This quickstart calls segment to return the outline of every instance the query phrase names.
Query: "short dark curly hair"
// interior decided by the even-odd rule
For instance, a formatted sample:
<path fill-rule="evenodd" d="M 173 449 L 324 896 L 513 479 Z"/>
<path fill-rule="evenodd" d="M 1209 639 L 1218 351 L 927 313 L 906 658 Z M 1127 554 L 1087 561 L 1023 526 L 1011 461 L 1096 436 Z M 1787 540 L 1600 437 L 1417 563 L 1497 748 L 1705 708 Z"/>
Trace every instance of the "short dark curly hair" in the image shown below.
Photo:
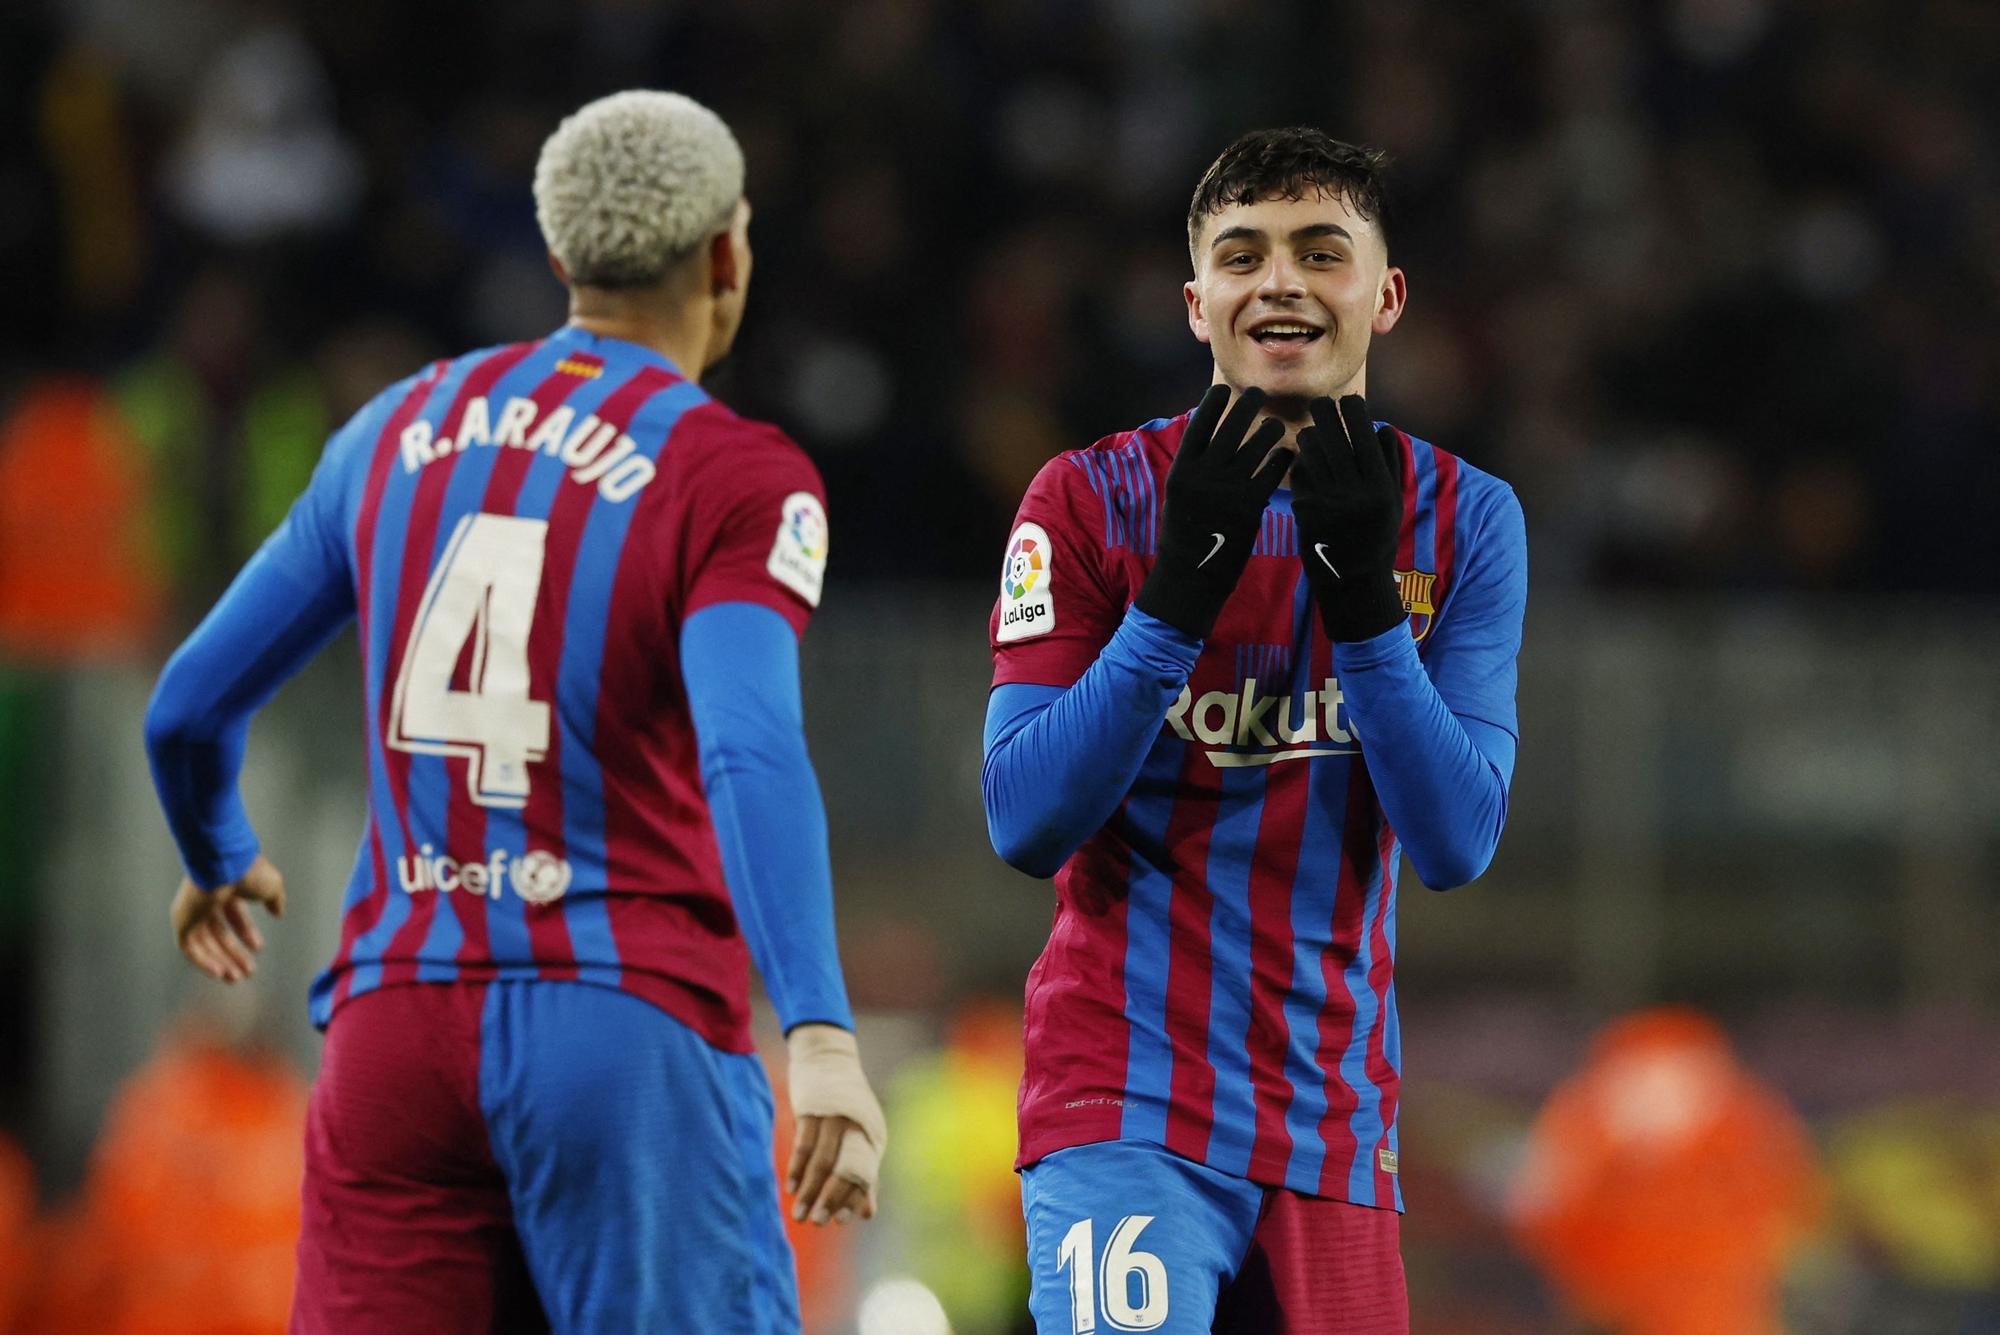
<path fill-rule="evenodd" d="M 1227 207 L 1272 198 L 1298 200 L 1318 190 L 1337 194 L 1361 217 L 1370 221 L 1386 236 L 1387 195 L 1384 183 L 1390 157 L 1382 150 L 1343 142 L 1314 127 L 1299 126 L 1250 131 L 1228 146 L 1206 170 L 1194 192 L 1187 217 L 1190 256 L 1199 266 L 1198 237 L 1207 218 Z"/>

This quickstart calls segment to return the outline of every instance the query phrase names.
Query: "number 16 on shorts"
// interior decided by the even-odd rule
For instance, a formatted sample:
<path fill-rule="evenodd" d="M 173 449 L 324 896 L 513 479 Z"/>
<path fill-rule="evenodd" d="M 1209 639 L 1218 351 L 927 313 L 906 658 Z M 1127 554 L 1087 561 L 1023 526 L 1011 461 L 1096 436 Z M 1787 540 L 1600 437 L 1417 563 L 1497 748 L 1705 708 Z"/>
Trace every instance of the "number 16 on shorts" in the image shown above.
<path fill-rule="evenodd" d="M 1076 1221 L 1065 1234 L 1058 1250 L 1057 1271 L 1067 1275 L 1073 1335 L 1100 1331 L 1100 1319 L 1109 1331 L 1154 1331 L 1166 1322 L 1169 1309 L 1169 1279 L 1161 1257 L 1138 1248 L 1139 1237 L 1155 1216 L 1131 1215 L 1120 1218 L 1105 1241 L 1101 1255 L 1097 1252 L 1094 1221 L 1088 1217 Z"/>

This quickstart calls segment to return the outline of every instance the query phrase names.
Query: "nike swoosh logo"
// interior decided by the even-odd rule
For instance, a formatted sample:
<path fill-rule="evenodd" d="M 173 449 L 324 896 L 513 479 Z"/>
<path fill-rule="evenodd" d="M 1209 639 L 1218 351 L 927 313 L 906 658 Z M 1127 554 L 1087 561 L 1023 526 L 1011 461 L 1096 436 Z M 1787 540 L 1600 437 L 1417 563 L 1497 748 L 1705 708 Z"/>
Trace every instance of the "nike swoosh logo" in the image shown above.
<path fill-rule="evenodd" d="M 1340 577 L 1338 571 L 1327 555 L 1324 543 L 1314 543 L 1314 549 L 1315 553 L 1326 567 L 1336 578 Z"/>
<path fill-rule="evenodd" d="M 1197 565 L 1197 569 L 1204 567 L 1221 549 L 1225 543 L 1225 537 L 1220 531 L 1212 534 L 1214 543 L 1209 552 Z"/>

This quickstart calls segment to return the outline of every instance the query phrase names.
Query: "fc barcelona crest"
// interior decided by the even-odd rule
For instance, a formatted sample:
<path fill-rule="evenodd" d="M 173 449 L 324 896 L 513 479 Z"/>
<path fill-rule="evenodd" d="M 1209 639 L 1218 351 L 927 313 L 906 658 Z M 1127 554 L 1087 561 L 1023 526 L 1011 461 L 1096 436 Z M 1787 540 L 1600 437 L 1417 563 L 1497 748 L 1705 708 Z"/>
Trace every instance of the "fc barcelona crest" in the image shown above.
<path fill-rule="evenodd" d="M 1395 571 L 1404 607 L 1411 617 L 1411 632 L 1414 640 L 1420 642 L 1426 637 L 1434 622 L 1435 610 L 1432 598 L 1437 577 L 1435 573 L 1419 571 Z"/>

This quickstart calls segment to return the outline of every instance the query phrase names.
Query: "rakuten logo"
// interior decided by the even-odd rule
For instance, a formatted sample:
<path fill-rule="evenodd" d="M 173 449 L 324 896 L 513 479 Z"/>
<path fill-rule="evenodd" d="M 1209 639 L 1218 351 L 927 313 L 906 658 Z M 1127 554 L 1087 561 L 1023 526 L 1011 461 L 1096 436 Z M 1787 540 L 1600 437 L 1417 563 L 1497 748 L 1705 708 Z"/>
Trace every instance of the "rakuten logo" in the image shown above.
<path fill-rule="evenodd" d="M 425 843 L 416 858 L 405 856 L 398 859 L 398 877 L 406 893 L 458 891 L 500 899 L 508 879 L 522 900 L 538 904 L 553 902 L 567 891 L 573 871 L 567 860 L 541 850 L 531 850 L 510 865 L 507 849 L 494 849 L 485 861 L 461 861 L 434 853 L 433 845 Z"/>
<path fill-rule="evenodd" d="M 1195 698 L 1186 686 L 1166 715 L 1167 726 L 1183 740 L 1204 742 L 1212 747 L 1263 747 L 1269 750 L 1208 751 L 1207 758 L 1216 767 L 1260 766 L 1293 759 L 1350 754 L 1357 750 L 1354 731 L 1342 725 L 1344 698 L 1336 678 L 1328 677 L 1320 690 L 1303 692 L 1300 696 L 1259 694 L 1257 678 L 1245 679 L 1239 692 L 1212 691 Z M 1299 717 L 1294 724 L 1293 711 L 1296 706 Z"/>

